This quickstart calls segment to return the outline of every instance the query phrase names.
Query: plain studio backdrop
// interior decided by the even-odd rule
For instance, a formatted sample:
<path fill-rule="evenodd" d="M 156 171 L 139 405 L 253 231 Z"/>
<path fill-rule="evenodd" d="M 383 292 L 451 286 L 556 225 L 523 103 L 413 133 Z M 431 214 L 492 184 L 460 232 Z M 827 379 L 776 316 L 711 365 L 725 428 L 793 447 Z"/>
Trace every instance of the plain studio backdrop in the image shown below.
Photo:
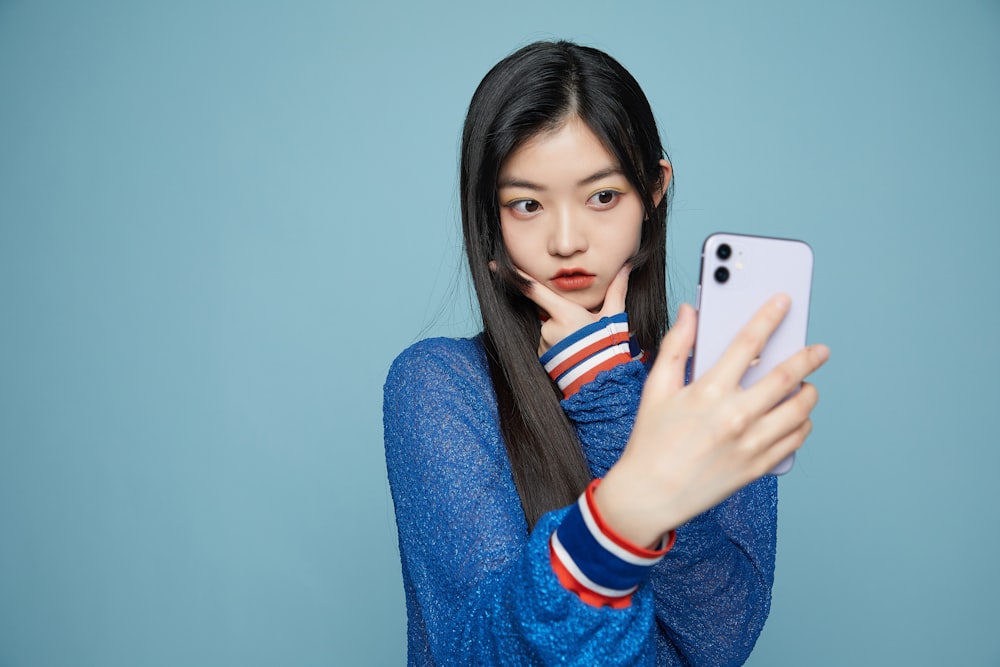
<path fill-rule="evenodd" d="M 498 59 L 534 39 L 566 37 L 607 50 L 632 71 L 650 97 L 677 174 L 669 244 L 671 307 L 694 298 L 701 240 L 718 230 L 806 238 L 817 253 L 810 339 L 832 346 L 832 362 L 815 378 L 822 392 L 813 435 L 781 487 L 777 577 L 772 612 L 750 665 L 1000 665 L 1000 596 L 997 406 L 1000 245 L 1000 2 L 504 2 L 5 2 L 0 5 L 0 659 L 1 666 L 398 665 L 405 661 L 405 610 L 382 448 L 381 387 L 393 356 L 423 335 L 471 335 L 478 330 L 462 264 L 457 201 L 457 165 L 461 121 L 477 82 Z"/>

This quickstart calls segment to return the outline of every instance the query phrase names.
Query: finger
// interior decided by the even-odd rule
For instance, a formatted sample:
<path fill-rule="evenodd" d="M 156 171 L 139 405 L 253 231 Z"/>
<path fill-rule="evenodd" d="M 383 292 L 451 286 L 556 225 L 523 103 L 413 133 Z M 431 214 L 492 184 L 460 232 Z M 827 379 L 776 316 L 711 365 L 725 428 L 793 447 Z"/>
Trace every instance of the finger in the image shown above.
<path fill-rule="evenodd" d="M 761 413 L 769 410 L 799 388 L 805 378 L 822 366 L 829 359 L 829 349 L 824 345 L 815 345 L 804 348 L 777 366 L 747 391 L 747 395 Z"/>
<path fill-rule="evenodd" d="M 770 446 L 754 461 L 753 472 L 756 478 L 762 477 L 770 472 L 789 456 L 801 448 L 807 438 L 812 431 L 813 425 L 811 421 L 807 419 Z"/>
<path fill-rule="evenodd" d="M 669 397 L 684 387 L 687 362 L 694 343 L 697 324 L 697 314 L 689 304 L 681 304 L 677 319 L 666 336 L 662 340 L 654 365 L 650 372 L 647 384 Z"/>
<path fill-rule="evenodd" d="M 770 337 L 783 320 L 790 307 L 790 297 L 786 294 L 779 294 L 771 299 L 757 311 L 750 321 L 736 336 L 717 363 L 705 374 L 712 377 L 712 381 L 720 381 L 724 384 L 731 386 L 738 384 L 753 360 L 760 354 Z"/>
<path fill-rule="evenodd" d="M 752 450 L 765 450 L 771 448 L 791 434 L 801 429 L 803 424 L 810 421 L 811 412 L 818 403 L 819 395 L 814 385 L 804 382 L 799 392 L 795 395 L 752 422 L 740 439 L 742 445 Z"/>
<path fill-rule="evenodd" d="M 619 271 L 608 287 L 602 307 L 600 311 L 600 315 L 607 316 L 625 312 L 629 277 L 632 266 L 626 263 Z"/>
<path fill-rule="evenodd" d="M 580 306 L 559 295 L 520 269 L 515 267 L 518 273 L 528 284 L 522 291 L 529 299 L 555 319 L 560 319 L 580 310 Z"/>

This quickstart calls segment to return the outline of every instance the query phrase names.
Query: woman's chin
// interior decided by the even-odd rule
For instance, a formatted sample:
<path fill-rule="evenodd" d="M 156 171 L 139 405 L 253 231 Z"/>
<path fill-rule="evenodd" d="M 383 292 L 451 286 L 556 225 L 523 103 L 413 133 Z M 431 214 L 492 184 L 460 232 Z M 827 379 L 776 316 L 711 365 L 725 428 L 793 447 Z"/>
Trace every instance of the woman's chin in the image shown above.
<path fill-rule="evenodd" d="M 599 313 L 603 307 L 606 294 L 604 290 L 591 288 L 582 290 L 554 290 L 563 298 L 595 314 Z"/>
<path fill-rule="evenodd" d="M 566 295 L 567 299 L 586 309 L 590 312 L 596 314 L 600 312 L 604 304 L 604 300 L 603 296 L 598 297 L 592 296 L 588 298 L 586 295 L 581 294 L 579 295 Z"/>

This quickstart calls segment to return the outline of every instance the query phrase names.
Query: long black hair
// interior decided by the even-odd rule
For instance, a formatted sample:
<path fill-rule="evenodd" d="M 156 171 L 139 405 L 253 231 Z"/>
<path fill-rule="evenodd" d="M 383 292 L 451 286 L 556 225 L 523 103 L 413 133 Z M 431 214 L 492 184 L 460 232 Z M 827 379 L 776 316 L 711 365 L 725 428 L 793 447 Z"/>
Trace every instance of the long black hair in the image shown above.
<path fill-rule="evenodd" d="M 557 129 L 571 117 L 578 116 L 603 143 L 641 198 L 645 213 L 638 252 L 632 259 L 626 306 L 632 331 L 643 349 L 655 351 L 668 326 L 665 279 L 666 221 L 670 192 L 661 197 L 663 185 L 660 161 L 665 155 L 649 103 L 634 78 L 612 57 L 596 49 L 561 41 L 534 43 L 520 49 L 496 64 L 479 84 L 470 104 L 463 132 L 460 185 L 464 244 L 484 326 L 484 342 L 496 395 L 501 430 L 528 525 L 532 527 L 544 512 L 573 503 L 590 481 L 590 473 L 574 429 L 560 406 L 561 394 L 539 363 L 537 352 L 540 330 L 537 307 L 521 293 L 526 282 L 518 275 L 502 241 L 496 183 L 503 162 L 527 140 L 540 133 Z M 495 260 L 496 272 L 488 267 Z"/>

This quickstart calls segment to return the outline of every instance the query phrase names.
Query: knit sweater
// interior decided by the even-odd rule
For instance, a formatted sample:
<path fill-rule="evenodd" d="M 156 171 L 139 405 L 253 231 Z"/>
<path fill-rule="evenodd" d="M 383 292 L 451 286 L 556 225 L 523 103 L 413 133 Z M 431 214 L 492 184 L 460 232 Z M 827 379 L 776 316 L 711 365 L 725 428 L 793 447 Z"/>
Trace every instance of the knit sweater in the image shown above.
<path fill-rule="evenodd" d="M 624 604 L 599 606 L 561 582 L 566 577 L 552 544 L 565 534 L 573 550 L 566 558 L 614 565 L 614 556 L 603 552 L 597 542 L 578 539 L 586 501 L 548 513 L 529 531 L 521 508 L 499 426 L 495 399 L 481 339 L 427 339 L 408 348 L 392 364 L 385 387 L 384 420 L 387 467 L 395 507 L 408 619 L 408 665 L 740 665 L 746 660 L 767 617 L 773 580 L 777 498 L 776 480 L 771 476 L 750 484 L 716 507 L 679 527 L 672 548 L 628 575 L 635 579 Z M 600 479 L 619 458 L 630 434 L 648 367 L 625 356 L 594 374 L 575 386 L 561 405 L 574 424 L 593 476 Z"/>

